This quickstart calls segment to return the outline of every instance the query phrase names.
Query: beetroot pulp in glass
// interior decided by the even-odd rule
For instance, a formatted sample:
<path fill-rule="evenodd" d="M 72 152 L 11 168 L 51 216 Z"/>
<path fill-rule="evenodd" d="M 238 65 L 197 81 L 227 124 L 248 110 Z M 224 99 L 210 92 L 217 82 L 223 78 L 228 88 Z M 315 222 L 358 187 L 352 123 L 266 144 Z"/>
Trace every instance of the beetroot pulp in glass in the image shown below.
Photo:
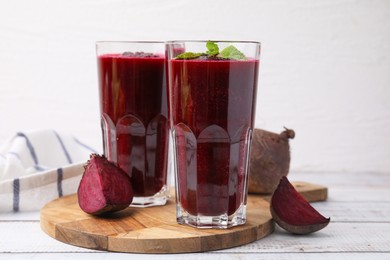
<path fill-rule="evenodd" d="M 98 56 L 98 66 L 101 120 L 103 135 L 103 149 L 106 157 L 117 164 L 121 168 L 131 177 L 134 193 L 133 204 L 144 206 L 152 205 L 156 203 L 154 195 L 158 193 L 165 193 L 167 178 L 168 128 L 165 70 L 165 56 L 158 54 L 147 54 L 141 53 L 103 54 Z M 158 204 L 165 204 L 167 198 L 163 198 Z"/>
<path fill-rule="evenodd" d="M 177 222 L 199 227 L 206 226 L 221 228 L 242 224 L 245 219 L 249 147 L 254 121 L 259 59 L 238 60 L 220 59 L 169 59 L 169 90 L 170 116 L 175 152 L 176 192 L 178 207 Z"/>

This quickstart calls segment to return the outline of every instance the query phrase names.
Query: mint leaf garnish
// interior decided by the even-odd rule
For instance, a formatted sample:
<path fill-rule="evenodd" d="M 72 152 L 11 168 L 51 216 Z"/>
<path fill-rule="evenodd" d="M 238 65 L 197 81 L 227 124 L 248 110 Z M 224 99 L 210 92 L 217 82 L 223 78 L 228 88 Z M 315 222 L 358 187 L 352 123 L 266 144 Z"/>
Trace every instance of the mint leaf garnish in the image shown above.
<path fill-rule="evenodd" d="M 247 60 L 247 57 L 240 51 L 234 46 L 233 45 L 229 45 L 221 51 L 218 55 L 218 57 L 229 59 L 240 60 Z"/>
<path fill-rule="evenodd" d="M 219 48 L 217 44 L 211 41 L 208 41 L 206 45 L 207 49 L 208 49 L 206 53 L 209 56 L 213 56 L 218 55 L 219 51 Z"/>
<path fill-rule="evenodd" d="M 204 53 L 185 52 L 175 57 L 175 59 L 197 59 L 201 57 L 204 58 L 212 60 L 215 59 L 220 59 L 241 60 L 247 60 L 247 57 L 233 45 L 230 45 L 225 48 L 220 52 L 219 50 L 219 46 L 215 42 L 209 41 L 206 44 L 207 51 Z"/>
<path fill-rule="evenodd" d="M 198 58 L 204 54 L 202 53 L 196 53 L 190 52 L 186 52 L 181 54 L 180 53 L 177 57 L 176 55 L 176 59 L 194 59 Z"/>

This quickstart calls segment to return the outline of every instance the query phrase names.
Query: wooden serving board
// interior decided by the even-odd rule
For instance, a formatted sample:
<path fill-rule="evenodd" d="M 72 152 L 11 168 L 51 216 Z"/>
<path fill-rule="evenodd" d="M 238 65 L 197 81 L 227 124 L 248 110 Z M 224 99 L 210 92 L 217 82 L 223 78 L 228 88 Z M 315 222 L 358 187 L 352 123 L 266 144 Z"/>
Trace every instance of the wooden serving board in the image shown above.
<path fill-rule="evenodd" d="M 274 225 L 269 210 L 269 202 L 270 196 L 248 195 L 247 212 L 247 224 L 228 229 L 199 229 L 183 225 L 177 224 L 174 198 L 171 198 L 165 206 L 145 208 L 134 208 L 130 207 L 122 211 L 113 214 L 109 217 L 96 217 L 85 213 L 79 208 L 76 194 L 54 200 L 42 208 L 40 217 L 42 230 L 52 237 L 67 244 L 93 249 L 109 251 L 140 253 L 174 253 L 197 252 L 222 249 L 243 245 L 261 239 L 274 231 Z M 292 182 L 296 189 L 309 201 L 322 201 L 327 199 L 327 188 L 323 186 L 301 182 Z"/>

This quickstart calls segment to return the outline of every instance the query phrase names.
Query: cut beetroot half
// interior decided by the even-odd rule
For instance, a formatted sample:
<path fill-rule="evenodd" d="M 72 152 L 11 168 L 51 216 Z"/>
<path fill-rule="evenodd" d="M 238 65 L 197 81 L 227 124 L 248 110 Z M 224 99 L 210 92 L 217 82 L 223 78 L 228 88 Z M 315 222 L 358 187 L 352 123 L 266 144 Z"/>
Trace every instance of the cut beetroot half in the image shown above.
<path fill-rule="evenodd" d="M 270 208 L 272 216 L 275 221 L 279 226 L 288 231 L 295 234 L 306 234 L 314 232 L 324 228 L 329 224 L 331 218 L 326 218 L 323 216 L 306 201 L 302 195 L 298 193 L 291 183 L 288 181 L 287 177 L 282 177 L 278 186 L 272 196 L 271 201 Z"/>
<path fill-rule="evenodd" d="M 88 214 L 99 215 L 118 211 L 126 208 L 131 204 L 133 197 L 133 190 L 129 176 L 121 169 L 111 162 L 107 160 L 104 156 L 100 156 L 96 154 L 92 154 L 87 164 L 78 188 L 78 202 L 81 209 Z"/>

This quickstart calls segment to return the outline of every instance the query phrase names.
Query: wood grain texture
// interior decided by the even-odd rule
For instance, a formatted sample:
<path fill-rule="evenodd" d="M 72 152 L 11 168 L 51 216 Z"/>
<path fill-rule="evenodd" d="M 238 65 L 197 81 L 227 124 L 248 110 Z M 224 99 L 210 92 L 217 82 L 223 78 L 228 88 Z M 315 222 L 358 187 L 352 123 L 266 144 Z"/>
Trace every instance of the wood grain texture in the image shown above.
<path fill-rule="evenodd" d="M 174 199 L 170 199 L 166 206 L 145 208 L 128 208 L 104 218 L 92 216 L 85 213 L 79 208 L 76 194 L 51 201 L 42 209 L 40 217 L 42 230 L 52 237 L 65 243 L 87 248 L 108 251 L 142 253 L 172 253 L 199 252 L 229 248 L 250 243 L 266 236 L 273 232 L 274 226 L 269 210 L 269 196 L 253 195 L 248 195 L 247 212 L 247 224 L 225 230 L 211 229 L 198 229 L 176 223 Z M 326 200 L 327 196 L 327 187 L 300 182 L 292 184 L 310 201 Z"/>

